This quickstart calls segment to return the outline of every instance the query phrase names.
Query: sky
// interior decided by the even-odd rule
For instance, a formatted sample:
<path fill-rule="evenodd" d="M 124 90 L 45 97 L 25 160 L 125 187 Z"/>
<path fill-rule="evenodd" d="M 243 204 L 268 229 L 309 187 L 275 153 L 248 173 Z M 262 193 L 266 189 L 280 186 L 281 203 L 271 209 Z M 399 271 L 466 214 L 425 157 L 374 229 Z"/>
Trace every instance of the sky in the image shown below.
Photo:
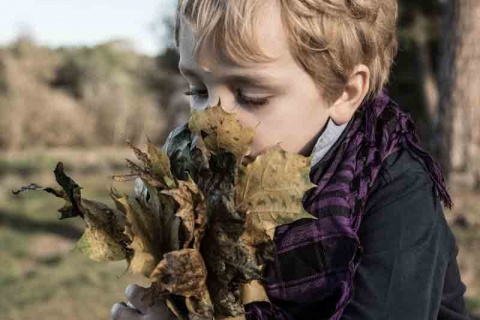
<path fill-rule="evenodd" d="M 37 43 L 54 47 L 62 46 L 91 45 L 114 39 L 126 39 L 132 41 L 137 51 L 151 55 L 157 54 L 163 47 L 162 39 L 152 26 L 164 15 L 173 14 L 176 0 L 13 0 L 0 0 L 0 45 L 8 44 L 20 34 L 31 34 Z"/>

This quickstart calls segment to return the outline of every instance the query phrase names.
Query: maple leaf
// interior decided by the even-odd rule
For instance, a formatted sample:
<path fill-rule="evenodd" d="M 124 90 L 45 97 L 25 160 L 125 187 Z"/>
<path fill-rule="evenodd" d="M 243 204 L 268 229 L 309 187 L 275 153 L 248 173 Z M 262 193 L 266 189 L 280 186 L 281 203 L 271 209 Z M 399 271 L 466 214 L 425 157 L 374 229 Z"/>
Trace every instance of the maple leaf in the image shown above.
<path fill-rule="evenodd" d="M 157 265 L 150 276 L 160 288 L 171 293 L 182 296 L 186 298 L 186 305 L 190 313 L 197 316 L 199 318 L 212 319 L 213 313 L 213 308 L 206 282 L 207 276 L 207 269 L 198 249 L 181 249 L 181 250 L 169 252 L 164 255 L 164 259 Z"/>
<path fill-rule="evenodd" d="M 275 228 L 280 225 L 288 224 L 303 218 L 317 219 L 304 209 L 301 201 L 305 192 L 315 186 L 309 179 L 309 166 L 311 159 L 300 155 L 288 153 L 277 144 L 260 155 L 251 163 L 246 166 L 240 166 L 236 188 L 236 209 L 247 213 L 250 217 L 252 225 L 256 229 L 265 231 L 273 239 Z"/>
<path fill-rule="evenodd" d="M 188 125 L 192 133 L 198 134 L 203 138 L 207 149 L 214 154 L 219 154 L 222 150 L 226 150 L 234 154 L 237 159 L 241 159 L 247 153 L 255 135 L 255 130 L 252 128 L 247 128 L 241 125 L 235 113 L 228 113 L 219 104 L 216 106 L 210 106 L 203 110 L 193 110 Z"/>
<path fill-rule="evenodd" d="M 208 293 L 206 285 L 207 272 L 205 264 L 198 249 L 182 249 L 177 251 L 173 251 L 165 254 L 163 259 L 151 273 L 150 278 L 156 280 L 165 289 L 172 293 L 181 295 L 185 297 L 194 297 L 198 299 L 210 299 Z"/>

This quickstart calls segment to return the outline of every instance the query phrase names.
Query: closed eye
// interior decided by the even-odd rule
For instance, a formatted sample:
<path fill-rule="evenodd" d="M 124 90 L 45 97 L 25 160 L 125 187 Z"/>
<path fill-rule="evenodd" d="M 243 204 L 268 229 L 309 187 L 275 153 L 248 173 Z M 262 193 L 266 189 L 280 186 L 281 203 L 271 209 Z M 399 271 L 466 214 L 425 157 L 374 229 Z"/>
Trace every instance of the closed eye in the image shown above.
<path fill-rule="evenodd" d="M 237 102 L 241 105 L 249 107 L 257 107 L 265 105 L 269 103 L 271 97 L 250 97 L 246 95 L 240 90 L 236 90 L 236 94 L 235 94 Z M 184 93 L 185 95 L 190 96 L 196 101 L 203 101 L 208 98 L 208 92 L 209 91 L 205 90 L 192 89 Z"/>

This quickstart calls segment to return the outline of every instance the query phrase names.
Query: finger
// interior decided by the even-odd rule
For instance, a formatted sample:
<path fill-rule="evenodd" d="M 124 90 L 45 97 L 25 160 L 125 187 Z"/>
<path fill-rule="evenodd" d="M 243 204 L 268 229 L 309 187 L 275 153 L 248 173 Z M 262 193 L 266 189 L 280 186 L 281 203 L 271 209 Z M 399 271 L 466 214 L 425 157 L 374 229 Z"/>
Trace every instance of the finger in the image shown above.
<path fill-rule="evenodd" d="M 140 286 L 136 284 L 130 284 L 126 289 L 125 291 L 125 295 L 129 301 L 134 307 L 142 312 L 145 312 L 149 307 L 146 300 L 142 300 L 146 292 L 146 288 Z"/>
<path fill-rule="evenodd" d="M 129 301 L 127 301 L 126 305 L 131 308 L 139 310 Z"/>
<path fill-rule="evenodd" d="M 111 310 L 111 319 L 114 320 L 139 320 L 142 318 L 142 314 L 138 311 L 128 307 L 124 302 L 122 302 L 114 304 Z"/>

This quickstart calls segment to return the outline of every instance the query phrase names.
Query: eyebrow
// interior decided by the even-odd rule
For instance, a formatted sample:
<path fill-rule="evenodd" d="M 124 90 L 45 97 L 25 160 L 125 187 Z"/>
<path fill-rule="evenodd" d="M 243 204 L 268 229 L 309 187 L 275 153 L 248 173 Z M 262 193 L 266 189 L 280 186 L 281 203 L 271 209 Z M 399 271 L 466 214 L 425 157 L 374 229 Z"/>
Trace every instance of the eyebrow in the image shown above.
<path fill-rule="evenodd" d="M 223 82 L 236 84 L 239 85 L 253 86 L 268 89 L 276 89 L 276 86 L 272 83 L 273 81 L 271 77 L 268 77 L 258 73 L 250 75 L 234 74 L 226 75 L 222 76 L 219 80 Z M 179 65 L 179 69 L 180 73 L 187 77 L 201 79 L 201 76 L 193 69 L 189 68 L 185 66 Z"/>

